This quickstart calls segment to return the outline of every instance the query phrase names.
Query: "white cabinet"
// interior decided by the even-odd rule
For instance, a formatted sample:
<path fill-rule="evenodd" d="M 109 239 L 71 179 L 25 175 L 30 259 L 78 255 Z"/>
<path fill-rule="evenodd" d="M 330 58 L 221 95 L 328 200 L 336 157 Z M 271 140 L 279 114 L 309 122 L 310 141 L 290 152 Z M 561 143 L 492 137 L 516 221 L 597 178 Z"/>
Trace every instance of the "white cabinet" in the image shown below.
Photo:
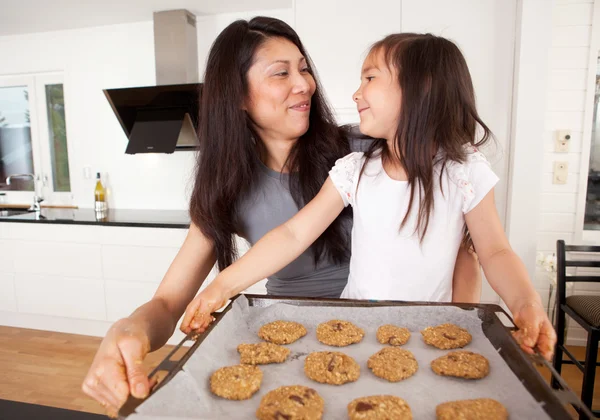
<path fill-rule="evenodd" d="M 10 241 L 5 240 L 0 237 L 0 273 L 14 273 L 14 243 Z"/>
<path fill-rule="evenodd" d="M 45 329 L 82 334 L 103 334 L 114 321 L 130 314 L 140 305 L 151 298 L 186 237 L 187 229 L 97 226 L 26 223 L 0 223 L 0 325 Z"/>
<path fill-rule="evenodd" d="M 16 295 L 18 302 L 19 312 L 32 314 L 104 321 L 106 316 L 104 285 L 102 279 L 92 279 L 80 277 L 66 277 L 60 276 L 19 273 L 15 275 Z"/>
<path fill-rule="evenodd" d="M 69 277 L 102 278 L 101 263 L 101 246 L 97 244 L 66 242 L 40 241 L 30 241 L 14 240 L 14 269 L 16 273 L 43 274 Z"/>
<path fill-rule="evenodd" d="M 126 246 L 102 245 L 102 265 L 103 275 L 105 279 L 112 279 L 127 280 L 152 283 L 156 286 L 162 279 L 180 248 L 173 248 L 146 246 Z"/>
<path fill-rule="evenodd" d="M 100 242 L 104 245 L 122 245 L 152 247 L 165 247 L 180 248 L 184 241 L 188 231 L 187 229 L 150 228 L 140 227 L 103 227 L 100 231 Z"/>
<path fill-rule="evenodd" d="M 95 226 L 65 224 L 21 223 L 5 222 L 0 222 L 2 226 L 3 238 L 8 239 L 17 240 L 21 241 L 62 243 L 83 244 L 99 244 L 103 227 Z"/>
<path fill-rule="evenodd" d="M 157 284 L 153 283 L 121 280 L 113 280 L 105 279 L 106 308 L 107 320 L 113 322 L 130 315 L 135 309 L 151 299 L 157 288 Z"/>
<path fill-rule="evenodd" d="M 81 334 L 103 335 L 113 322 L 129 315 L 138 307 L 151 299 L 186 237 L 187 229 L 97 226 L 25 223 L 0 223 L 0 325 L 53 330 Z M 266 293 L 264 281 L 250 288 L 250 293 Z M 242 238 L 236 238 L 238 248 L 242 254 L 248 250 L 248 244 Z M 184 336 L 176 331 L 169 343 L 175 343 Z M 214 278 L 217 272 L 214 268 L 206 280 L 207 284 Z"/>
<path fill-rule="evenodd" d="M 17 308 L 16 297 L 14 283 L 14 273 L 4 273 L 0 272 L 0 311 L 16 312 Z"/>

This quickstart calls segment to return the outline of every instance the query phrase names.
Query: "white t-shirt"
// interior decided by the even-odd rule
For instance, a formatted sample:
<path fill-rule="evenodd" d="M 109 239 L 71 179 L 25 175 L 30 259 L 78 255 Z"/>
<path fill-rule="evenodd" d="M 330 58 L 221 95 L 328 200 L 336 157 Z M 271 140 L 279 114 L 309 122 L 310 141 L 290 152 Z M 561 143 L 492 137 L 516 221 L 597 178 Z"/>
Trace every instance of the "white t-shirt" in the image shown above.
<path fill-rule="evenodd" d="M 406 225 L 400 229 L 410 198 L 410 189 L 407 181 L 396 181 L 389 177 L 383 168 L 381 157 L 372 157 L 367 164 L 359 182 L 359 176 L 366 159 L 362 153 L 352 153 L 338 160 L 329 174 L 346 205 L 352 205 L 354 216 L 352 232 L 352 252 L 348 283 L 342 294 L 342 298 L 362 299 L 451 302 L 453 272 L 465 224 L 464 215 L 477 206 L 499 180 L 492 170 L 484 155 L 470 144 L 467 148 L 467 161 L 463 164 L 448 160 L 440 184 L 439 179 L 441 164 L 434 167 L 435 180 L 434 205 L 426 235 L 421 243 L 415 230 L 420 196 L 416 192 L 413 207 Z"/>

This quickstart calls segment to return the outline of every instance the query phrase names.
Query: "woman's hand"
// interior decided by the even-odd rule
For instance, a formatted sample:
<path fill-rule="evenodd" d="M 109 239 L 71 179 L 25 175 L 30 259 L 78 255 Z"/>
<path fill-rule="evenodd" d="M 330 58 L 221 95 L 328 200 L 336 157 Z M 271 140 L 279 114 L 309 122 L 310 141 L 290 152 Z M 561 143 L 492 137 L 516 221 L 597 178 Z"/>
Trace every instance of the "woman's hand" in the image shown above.
<path fill-rule="evenodd" d="M 125 402 L 130 394 L 136 398 L 143 399 L 148 395 L 152 385 L 149 381 L 147 375 L 142 366 L 143 361 L 150 349 L 149 341 L 143 329 L 128 319 L 122 319 L 113 325 L 102 342 L 82 385 L 83 392 L 96 400 L 105 407 L 109 416 L 116 417 L 119 409 Z"/>

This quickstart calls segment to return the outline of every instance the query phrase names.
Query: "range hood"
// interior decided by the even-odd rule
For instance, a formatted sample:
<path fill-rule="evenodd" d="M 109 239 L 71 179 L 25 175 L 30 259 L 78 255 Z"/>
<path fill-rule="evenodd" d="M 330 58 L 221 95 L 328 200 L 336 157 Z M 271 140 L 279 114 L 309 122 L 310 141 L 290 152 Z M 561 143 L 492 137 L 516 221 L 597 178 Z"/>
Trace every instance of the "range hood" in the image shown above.
<path fill-rule="evenodd" d="M 103 91 L 129 140 L 126 150 L 126 154 L 147 153 L 170 153 L 183 150 L 195 150 L 198 144 L 197 130 L 199 113 L 199 99 L 203 85 L 198 82 L 198 66 L 196 17 L 186 10 L 173 10 L 154 13 L 154 37 L 156 86 L 109 89 Z"/>

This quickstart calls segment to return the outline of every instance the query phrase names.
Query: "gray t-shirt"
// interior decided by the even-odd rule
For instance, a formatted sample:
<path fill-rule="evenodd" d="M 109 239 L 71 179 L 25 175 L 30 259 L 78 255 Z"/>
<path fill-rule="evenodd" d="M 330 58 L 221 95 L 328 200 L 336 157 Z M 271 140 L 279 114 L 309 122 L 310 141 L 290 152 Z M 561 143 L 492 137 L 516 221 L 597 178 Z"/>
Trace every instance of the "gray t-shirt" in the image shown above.
<path fill-rule="evenodd" d="M 272 229 L 284 223 L 296 214 L 299 210 L 289 190 L 289 175 L 276 172 L 261 163 L 261 170 L 255 182 L 252 190 L 242 198 L 238 204 L 239 235 L 253 245 L 263 236 Z M 295 260 L 274 275 L 268 278 L 266 286 L 268 294 L 284 296 L 327 297 L 339 298 L 346 285 L 350 268 L 347 263 L 338 265 L 323 257 L 315 268 L 312 249 L 310 247 Z M 352 151 L 364 151 L 371 141 L 352 137 L 350 144 Z M 347 219 L 344 226 L 348 233 L 349 241 L 352 224 L 351 219 Z"/>

